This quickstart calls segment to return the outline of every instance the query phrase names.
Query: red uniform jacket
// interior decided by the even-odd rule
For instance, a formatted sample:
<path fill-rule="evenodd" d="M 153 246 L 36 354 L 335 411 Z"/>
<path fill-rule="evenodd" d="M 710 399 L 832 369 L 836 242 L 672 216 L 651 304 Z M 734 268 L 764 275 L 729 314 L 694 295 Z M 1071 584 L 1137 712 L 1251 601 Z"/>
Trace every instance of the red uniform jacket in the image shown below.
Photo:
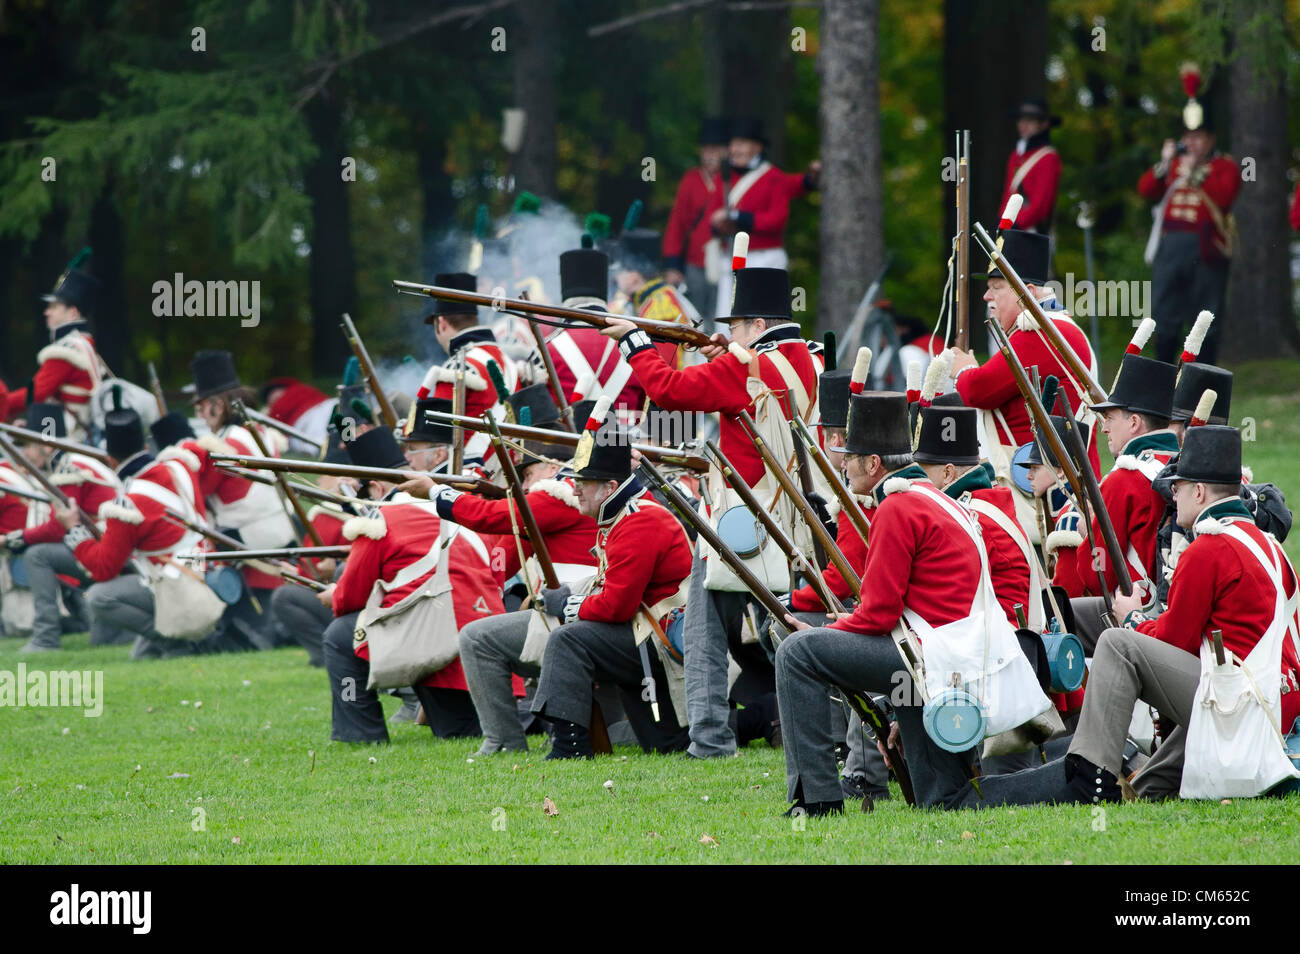
<path fill-rule="evenodd" d="M 676 593 L 691 571 L 692 549 L 684 529 L 672 513 L 655 501 L 635 478 L 630 478 L 603 504 L 597 539 L 599 575 L 589 595 L 581 602 L 578 619 L 608 623 L 623 623 L 631 621 L 643 603 L 647 608 Z"/>
<path fill-rule="evenodd" d="M 841 510 L 837 518 L 836 537 L 837 545 L 850 565 L 860 576 L 864 573 L 868 547 L 847 515 Z M 793 610 L 803 612 L 828 611 L 816 594 L 810 583 L 791 593 L 790 605 Z M 822 577 L 833 594 L 842 602 L 857 597 L 833 563 L 829 563 L 822 571 Z M 874 499 L 871 506 L 862 508 L 869 526 L 874 510 Z"/>
<path fill-rule="evenodd" d="M 321 538 L 321 545 L 326 547 L 344 545 L 348 542 L 343 535 L 343 525 L 350 515 L 342 510 L 316 504 L 307 513 L 309 523 Z M 316 545 L 309 534 L 302 542 L 303 547 L 312 547 Z M 311 563 L 314 569 L 319 561 L 312 559 Z"/>
<path fill-rule="evenodd" d="M 744 193 L 737 202 L 733 200 L 730 206 L 740 213 L 735 223 L 737 230 L 750 233 L 750 250 L 781 248 L 784 244 L 784 231 L 789 213 L 789 204 L 792 199 L 806 195 L 805 173 L 786 173 L 771 165 Z M 728 185 L 729 193 L 748 170 L 733 170 Z"/>
<path fill-rule="evenodd" d="M 6 493 L 0 493 L 0 534 L 27 527 L 30 510 L 30 506 L 36 503 L 25 498 Z M 39 488 L 33 487 L 29 480 L 6 461 L 0 461 L 0 483 L 21 489 L 40 492 Z"/>
<path fill-rule="evenodd" d="M 111 468 L 90 457 L 60 451 L 51 461 L 50 480 L 75 504 L 92 517 L 98 515 L 101 507 L 117 497 L 121 489 L 121 482 Z M 51 514 L 45 522 L 24 531 L 24 541 L 28 544 L 58 542 L 64 539 L 66 530 Z"/>
<path fill-rule="evenodd" d="M 662 247 L 663 264 L 665 268 L 683 271 L 687 265 L 704 268 L 704 247 L 711 237 L 710 216 L 723 205 L 724 195 L 721 173 L 708 174 L 699 166 L 686 173 L 679 184 L 668 222 L 663 234 Z"/>
<path fill-rule="evenodd" d="M 1199 232 L 1202 236 L 1201 253 L 1206 262 L 1223 261 L 1223 257 L 1212 244 L 1223 241 L 1223 236 L 1214 224 L 1213 215 L 1205 201 L 1207 196 L 1226 217 L 1241 187 L 1241 172 L 1236 160 L 1226 156 L 1216 156 L 1195 169 L 1187 182 L 1176 189 L 1165 206 L 1162 228 L 1166 231 Z M 1182 160 L 1175 159 L 1163 177 L 1157 179 L 1154 168 L 1146 169 L 1139 182 L 1138 191 L 1143 197 L 1154 202 L 1160 201 L 1174 184 Z"/>
<path fill-rule="evenodd" d="M 306 411 L 322 403 L 333 400 L 313 386 L 291 378 L 275 379 L 271 384 L 280 386 L 284 390 L 267 409 L 268 416 L 291 426 L 295 424 Z"/>
<path fill-rule="evenodd" d="M 40 350 L 37 357 L 39 367 L 32 381 L 31 389 L 23 388 L 10 393 L 9 414 L 15 414 L 29 403 L 52 402 L 64 405 L 83 425 L 89 418 L 89 401 L 95 381 L 91 370 L 103 371 L 87 322 L 81 321 L 64 325 L 53 331 L 51 343 Z"/>
<path fill-rule="evenodd" d="M 556 370 L 556 376 L 564 392 L 565 402 L 571 405 L 580 398 L 595 399 L 595 394 L 577 395 L 576 388 L 579 380 L 589 369 L 603 388 L 612 388 L 617 382 L 613 380 L 625 365 L 616 342 L 602 334 L 594 327 L 558 331 L 547 339 L 547 347 Z M 635 373 L 626 375 L 626 382 L 616 394 L 611 394 L 614 408 L 633 408 L 639 413 L 645 403 L 645 392 Z M 675 346 L 666 345 L 670 361 L 676 350 Z M 571 360 L 571 347 L 576 347 L 579 354 L 575 360 Z"/>
<path fill-rule="evenodd" d="M 730 351 L 707 363 L 674 371 L 642 332 L 635 332 L 624 337 L 621 345 L 651 399 L 664 410 L 720 412 L 720 448 L 751 487 L 762 478 L 765 468 L 757 449 L 736 419 L 740 411 L 754 411 L 746 382 L 752 365 L 743 363 Z M 808 410 L 801 396 L 790 391 L 778 368 L 767 355 L 778 350 L 793 368 L 811 405 L 815 406 L 821 361 L 811 353 L 796 323 L 787 323 L 770 328 L 752 345 L 762 382 L 777 394 L 788 420 L 792 404 L 796 412 L 806 417 Z"/>
<path fill-rule="evenodd" d="M 1088 590 L 1080 573 L 1078 552 L 1084 540 L 1081 530 L 1081 516 L 1072 502 L 1068 502 L 1055 514 L 1052 527 L 1045 542 L 1046 555 L 1049 561 L 1055 559 L 1052 583 L 1056 586 L 1062 587 L 1071 599 L 1084 596 Z M 1091 579 L 1096 580 L 1089 561 L 1088 566 Z"/>
<path fill-rule="evenodd" d="M 352 517 L 344 526 L 344 537 L 352 541 L 352 549 L 333 595 L 333 613 L 338 616 L 363 610 L 377 580 L 392 581 L 402 569 L 426 556 L 432 547 L 438 546 L 441 521 L 432 505 L 402 495 L 395 499 L 403 502 L 383 505 L 378 517 Z M 448 560 L 456 622 L 460 629 L 472 621 L 506 612 L 491 568 L 486 547 L 473 531 L 459 529 L 443 556 Z M 458 658 L 425 680 L 424 686 L 469 690 Z M 389 607 L 422 586 L 436 571 L 436 567 L 428 573 L 386 594 L 380 605 Z M 357 649 L 357 655 L 368 660 L 368 646 L 363 643 Z M 516 693 L 522 695 L 522 681 L 515 678 Z"/>
<path fill-rule="evenodd" d="M 1019 229 L 1046 232 L 1056 200 L 1062 165 L 1060 156 L 1048 141 L 1046 134 L 1029 139 L 1024 153 L 1013 150 L 1008 158 L 1001 201 L 998 208 L 1004 209 L 1013 191 L 1012 182 L 1020 168 L 1043 148 L 1050 150 L 1036 159 L 1015 190 L 1024 200 L 1014 226 Z"/>
<path fill-rule="evenodd" d="M 193 474 L 180 463 L 157 461 L 143 453 L 143 467 L 127 480 L 123 495 L 102 505 L 97 515 L 104 524 L 103 537 L 96 542 L 84 527 L 77 526 L 68 532 L 67 541 L 78 561 L 96 582 L 103 582 L 119 576 L 133 552 L 157 562 L 165 555 L 198 543 L 199 536 L 163 518 L 163 512 L 170 505 L 167 500 L 183 501 L 178 512 L 203 517 L 203 506 Z M 150 492 L 146 484 L 161 488 L 163 500 Z M 122 469 L 129 472 L 132 462 L 128 461 Z"/>
<path fill-rule="evenodd" d="M 967 406 L 990 410 L 999 409 L 1011 430 L 1008 436 L 998 423 L 998 438 L 1019 447 L 1033 439 L 1028 410 L 1005 359 L 1000 351 L 995 351 L 983 366 L 969 368 L 958 375 L 955 383 L 957 391 Z M 1013 330 L 1008 337 L 1012 350 L 1026 369 L 1037 365 L 1041 378 L 1055 374 L 1061 382 L 1061 393 L 1067 397 L 1072 412 L 1077 412 L 1081 397 L 1069 383 L 1065 364 L 1048 342 L 1035 331 Z M 1094 365 L 1091 348 L 1082 330 L 1070 320 L 1053 317 L 1049 311 L 1049 316 L 1080 360 L 1090 367 Z M 1100 461 L 1097 442 L 1097 428 L 1093 427 L 1089 442 L 1089 457 L 1095 473 L 1100 474 Z"/>
<path fill-rule="evenodd" d="M 1201 643 L 1214 629 L 1221 630 L 1224 646 L 1242 659 L 1254 648 L 1273 618 L 1276 591 L 1260 563 L 1242 544 L 1222 534 L 1198 529 L 1195 538 L 1179 558 L 1171 583 L 1168 609 L 1157 617 L 1137 625 L 1139 631 L 1199 656 Z M 1207 513 L 1225 513 L 1218 522 L 1233 521 L 1252 537 L 1267 557 L 1272 555 L 1271 545 L 1238 503 L 1212 507 Z M 1284 682 L 1293 688 L 1300 677 L 1300 665 L 1293 640 L 1284 636 L 1281 668 Z M 1282 732 L 1287 733 L 1300 711 L 1300 690 L 1282 694 Z M 1283 584 L 1288 598 L 1295 594 L 1297 582 L 1290 567 L 1282 565 Z"/>
<path fill-rule="evenodd" d="M 500 370 L 508 391 L 512 392 L 518 389 L 518 374 L 516 365 L 502 350 L 491 328 L 476 325 L 459 333 L 449 341 L 450 357 L 442 364 L 430 369 L 417 393 L 417 398 L 434 397 L 449 400 L 454 400 L 456 372 L 461 369 L 466 371 L 465 412 L 467 416 L 480 417 L 482 413 L 500 402 L 487 365 L 494 362 Z"/>
<path fill-rule="evenodd" d="M 973 540 L 955 525 L 942 504 L 930 498 L 939 493 L 917 467 L 910 467 L 879 485 L 875 494 L 880 501 L 872 521 L 871 544 L 868 550 L 860 601 L 850 618 L 831 624 L 831 628 L 886 638 L 903 614 L 905 604 L 935 627 L 968 617 L 982 576 L 981 560 Z"/>

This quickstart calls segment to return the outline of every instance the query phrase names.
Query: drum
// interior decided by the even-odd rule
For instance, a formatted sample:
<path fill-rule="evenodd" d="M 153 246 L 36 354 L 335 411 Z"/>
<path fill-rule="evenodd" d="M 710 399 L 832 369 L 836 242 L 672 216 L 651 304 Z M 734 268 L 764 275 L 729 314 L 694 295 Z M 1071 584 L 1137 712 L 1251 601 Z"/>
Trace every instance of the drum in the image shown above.
<path fill-rule="evenodd" d="M 230 566 L 222 565 L 208 570 L 205 575 L 205 581 L 209 587 L 225 604 L 233 606 L 239 602 L 242 596 L 244 588 L 244 582 L 241 573 L 236 569 Z"/>
<path fill-rule="evenodd" d="M 1085 673 L 1084 652 L 1081 642 L 1077 637 L 1069 633 L 1048 632 L 1042 635 L 1042 641 L 1046 650 L 1051 674 L 1051 689 L 1056 692 L 1071 692 L 1076 690 L 1082 685 Z"/>
<path fill-rule="evenodd" d="M 936 746 L 948 752 L 959 753 L 973 748 L 983 740 L 985 733 L 985 723 L 982 705 L 972 694 L 960 688 L 950 687 L 928 701 L 923 708 L 923 723 L 925 731 Z"/>
<path fill-rule="evenodd" d="M 685 607 L 676 607 L 669 612 L 664 621 L 664 630 L 668 643 L 667 647 L 672 658 L 679 663 L 684 661 L 684 623 Z"/>
<path fill-rule="evenodd" d="M 728 509 L 722 514 L 717 524 L 716 531 L 722 542 L 742 559 L 748 559 L 758 556 L 767 540 L 767 531 L 749 509 L 744 506 L 736 506 Z"/>

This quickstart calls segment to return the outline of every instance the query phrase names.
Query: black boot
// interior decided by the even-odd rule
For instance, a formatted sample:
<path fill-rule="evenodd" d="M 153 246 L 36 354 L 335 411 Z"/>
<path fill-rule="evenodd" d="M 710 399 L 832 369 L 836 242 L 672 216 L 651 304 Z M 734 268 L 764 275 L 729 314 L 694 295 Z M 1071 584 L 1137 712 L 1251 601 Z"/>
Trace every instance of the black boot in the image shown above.
<path fill-rule="evenodd" d="M 551 719 L 554 731 L 552 750 L 546 757 L 547 760 L 581 758 L 595 758 L 588 729 L 578 724 L 558 719 Z"/>
<path fill-rule="evenodd" d="M 796 787 L 794 803 L 783 815 L 783 817 L 793 817 L 801 811 L 808 817 L 820 817 L 833 814 L 844 814 L 844 800 L 821 802 L 806 802 L 803 796 L 801 780 Z"/>
<path fill-rule="evenodd" d="M 1067 755 L 1064 767 L 1067 784 L 1068 800 L 1080 804 L 1117 803 L 1122 800 L 1122 793 L 1116 776 L 1107 770 L 1097 766 L 1078 755 Z"/>

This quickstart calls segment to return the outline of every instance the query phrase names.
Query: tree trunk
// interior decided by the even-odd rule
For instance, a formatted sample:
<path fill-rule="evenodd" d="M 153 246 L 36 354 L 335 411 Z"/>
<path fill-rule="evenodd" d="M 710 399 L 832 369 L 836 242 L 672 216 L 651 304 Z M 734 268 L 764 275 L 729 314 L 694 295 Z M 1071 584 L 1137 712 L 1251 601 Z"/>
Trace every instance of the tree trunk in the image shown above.
<path fill-rule="evenodd" d="M 1233 209 L 1241 242 L 1231 266 L 1227 308 L 1225 331 L 1221 338 L 1224 356 L 1235 359 L 1276 357 L 1300 351 L 1300 338 L 1290 300 L 1287 152 L 1287 106 L 1284 69 L 1270 69 L 1250 52 L 1261 47 L 1261 38 L 1252 29 L 1272 30 L 1285 20 L 1281 0 L 1239 0 L 1234 6 L 1234 44 L 1236 52 L 1229 69 L 1231 153 L 1242 165 L 1243 182 Z"/>
<path fill-rule="evenodd" d="M 352 313 L 364 335 L 365 321 L 358 315 L 355 266 L 351 237 L 347 189 L 349 184 L 342 179 L 342 158 L 346 155 L 340 106 L 333 94 L 327 90 L 310 101 L 305 116 L 319 154 L 306 170 L 305 184 L 312 201 L 313 219 L 310 241 L 310 299 L 313 331 L 312 346 L 312 372 L 318 376 L 339 375 L 351 351 L 338 327 L 342 312 Z"/>
<path fill-rule="evenodd" d="M 554 197 L 556 190 L 556 147 L 555 32 L 556 0 L 530 0 L 516 6 L 516 25 L 507 38 L 508 49 L 513 53 L 515 105 L 524 110 L 526 118 L 522 145 L 513 162 L 516 191 L 530 191 L 540 196 Z"/>
<path fill-rule="evenodd" d="M 110 368 L 118 375 L 132 377 L 140 369 L 126 364 L 126 355 L 134 355 L 125 286 L 125 239 L 123 222 L 114 197 L 114 184 L 110 178 L 92 208 L 88 241 L 93 250 L 90 268 L 101 284 L 98 303 L 93 315 L 93 324 L 96 349 Z M 143 313 L 152 315 L 146 308 Z"/>
<path fill-rule="evenodd" d="M 822 8 L 818 70 L 821 82 L 820 115 L 821 148 L 820 273 L 819 319 L 821 328 L 842 331 L 850 321 L 862 295 L 883 261 L 883 207 L 878 78 L 878 32 L 879 0 L 826 0 Z"/>
<path fill-rule="evenodd" d="M 725 67 L 724 114 L 733 117 L 757 117 L 762 120 L 769 143 L 764 154 L 779 167 L 785 160 L 786 133 L 785 122 L 793 79 L 790 13 L 785 9 L 772 10 L 744 10 L 727 13 L 724 23 L 725 48 Z"/>
<path fill-rule="evenodd" d="M 452 180 L 446 169 L 446 141 L 440 126 L 422 118 L 414 124 L 413 136 L 422 202 L 421 231 L 421 273 L 425 279 L 431 281 L 437 271 L 460 271 L 467 265 L 464 261 L 452 259 L 452 249 L 448 247 L 446 239 L 455 223 L 456 202 L 452 194 Z M 463 250 L 457 250 L 462 257 Z"/>

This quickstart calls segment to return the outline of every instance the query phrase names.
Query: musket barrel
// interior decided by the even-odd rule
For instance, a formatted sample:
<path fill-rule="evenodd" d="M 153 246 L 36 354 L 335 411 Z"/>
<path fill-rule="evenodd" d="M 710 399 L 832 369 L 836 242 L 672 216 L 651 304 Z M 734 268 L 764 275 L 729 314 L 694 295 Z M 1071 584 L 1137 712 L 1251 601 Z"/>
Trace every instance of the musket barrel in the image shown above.
<path fill-rule="evenodd" d="M 80 454 L 96 460 L 101 463 L 108 464 L 109 460 L 108 454 L 97 448 L 68 439 L 45 435 L 39 432 L 30 430 L 26 428 L 6 423 L 0 423 L 0 431 L 11 436 L 28 442 L 39 443 L 65 451 Z"/>

